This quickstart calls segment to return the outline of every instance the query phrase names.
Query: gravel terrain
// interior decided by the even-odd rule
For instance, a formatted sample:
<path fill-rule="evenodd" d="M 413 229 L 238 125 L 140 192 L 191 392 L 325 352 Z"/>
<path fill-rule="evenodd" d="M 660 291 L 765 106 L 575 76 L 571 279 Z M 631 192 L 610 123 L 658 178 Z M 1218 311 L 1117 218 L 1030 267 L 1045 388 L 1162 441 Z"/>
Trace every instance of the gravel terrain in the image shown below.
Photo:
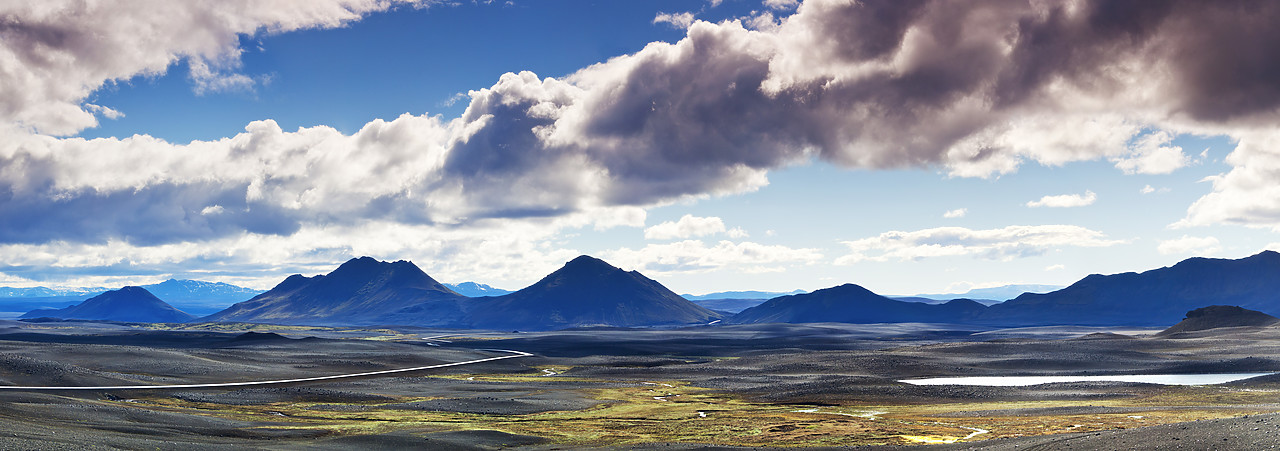
<path fill-rule="evenodd" d="M 291 414 L 317 418 L 385 412 L 414 418 L 415 412 L 508 417 L 597 409 L 612 402 L 595 398 L 603 391 L 645 387 L 658 381 L 676 381 L 749 402 L 786 406 L 866 406 L 969 405 L 933 413 L 933 420 L 965 425 L 988 418 L 1150 415 L 1199 409 L 1179 403 L 1123 406 L 1108 403 L 1183 392 L 1151 384 L 1103 382 L 1049 384 L 1024 387 L 918 386 L 896 382 L 903 378 L 988 375 L 1070 375 L 1280 371 L 1280 327 L 1235 328 L 1153 337 L 1150 331 L 1056 328 L 977 331 L 946 325 L 760 325 L 674 329 L 588 329 L 532 333 L 481 333 L 419 329 L 292 330 L 269 333 L 146 330 L 138 326 L 89 323 L 32 324 L 12 321 L 0 333 L 0 385 L 108 385 L 206 383 L 275 379 L 374 371 L 470 360 L 495 354 L 484 349 L 517 349 L 536 356 L 387 377 L 242 389 L 202 390 L 43 392 L 0 391 L 0 449 L 497 449 L 501 448 L 564 449 L 547 438 L 483 429 L 457 431 L 441 425 L 387 423 L 359 430 L 290 427 L 298 419 L 272 416 L 271 411 L 300 405 Z M 1229 396 L 1217 410 L 1242 412 L 1238 417 L 1112 430 L 984 440 L 917 447 L 882 447 L 869 449 L 1263 449 L 1280 444 L 1280 417 L 1253 412 L 1280 412 L 1280 404 L 1230 406 Z M 1222 390 L 1244 393 L 1280 392 L 1280 374 L 1226 384 Z M 634 443 L 615 449 L 702 449 L 699 444 Z M 1041 407 L 1037 401 L 1070 404 Z"/>

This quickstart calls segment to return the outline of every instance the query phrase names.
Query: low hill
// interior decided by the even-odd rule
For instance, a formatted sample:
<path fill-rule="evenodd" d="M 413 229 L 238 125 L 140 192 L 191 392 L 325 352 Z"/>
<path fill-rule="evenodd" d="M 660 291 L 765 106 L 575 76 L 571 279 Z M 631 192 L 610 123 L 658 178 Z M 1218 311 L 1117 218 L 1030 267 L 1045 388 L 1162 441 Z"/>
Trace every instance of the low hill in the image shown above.
<path fill-rule="evenodd" d="M 989 307 L 979 320 L 984 323 L 1006 325 L 1048 325 L 1052 324 L 1162 326 L 1178 322 L 1186 312 L 1208 304 L 1236 305 L 1244 308 L 1274 313 L 1280 312 L 1280 253 L 1265 251 L 1250 257 L 1235 259 L 1190 258 L 1172 266 L 1138 273 L 1133 272 L 1110 275 L 1091 275 L 1061 290 L 1043 294 L 1026 293 L 1006 302 Z"/>
<path fill-rule="evenodd" d="M 1185 319 L 1171 327 L 1156 334 L 1159 338 L 1181 333 L 1229 327 L 1254 326 L 1267 326 L 1280 323 L 1280 318 L 1275 317 L 1261 312 L 1236 306 L 1214 305 L 1193 310 L 1186 313 Z"/>
<path fill-rule="evenodd" d="M 208 321 L 322 325 L 364 325 L 393 324 L 435 326 L 458 325 L 463 320 L 466 298 L 439 283 L 408 261 L 382 262 L 369 257 L 362 257 L 347 261 L 329 274 L 311 277 L 292 275 L 269 291 L 202 319 Z"/>
<path fill-rule="evenodd" d="M 76 305 L 61 309 L 44 309 L 34 310 L 23 315 L 22 318 L 35 318 L 46 317 L 66 319 L 100 320 L 130 322 L 184 322 L 194 319 L 194 316 L 177 309 L 158 298 L 144 288 L 133 286 L 127 286 L 117 290 L 109 291 L 86 300 Z"/>
<path fill-rule="evenodd" d="M 962 323 L 983 311 L 986 307 L 971 300 L 953 300 L 943 304 L 932 304 L 898 301 L 881 296 L 853 283 L 815 291 L 811 293 L 778 297 L 752 308 L 748 309 L 724 321 L 731 324 L 770 323 L 812 323 L 821 322 L 870 323 L 916 322 Z"/>
<path fill-rule="evenodd" d="M 471 327 L 494 329 L 543 330 L 587 326 L 613 326 L 622 327 L 703 324 L 720 318 L 719 314 L 696 305 L 636 271 L 625 271 L 593 257 L 581 256 L 567 263 L 561 268 L 528 287 L 501 297 L 475 299 L 476 305 L 469 316 Z"/>

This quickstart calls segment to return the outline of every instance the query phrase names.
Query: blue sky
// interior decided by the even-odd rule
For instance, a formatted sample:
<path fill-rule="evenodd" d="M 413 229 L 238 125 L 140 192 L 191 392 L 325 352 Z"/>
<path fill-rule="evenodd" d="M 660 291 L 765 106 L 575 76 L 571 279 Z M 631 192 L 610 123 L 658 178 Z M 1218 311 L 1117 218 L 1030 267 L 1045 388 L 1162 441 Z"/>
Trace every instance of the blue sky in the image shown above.
<path fill-rule="evenodd" d="M 141 4 L 103 11 L 69 1 L 11 6 L 2 14 L 63 32 L 59 41 L 21 26 L 0 30 L 17 69 L 0 81 L 7 144 L 0 148 L 0 223 L 0 286 L 110 286 L 189 277 L 268 288 L 291 273 L 319 274 L 354 256 L 412 260 L 442 282 L 476 281 L 515 290 L 580 254 L 590 254 L 657 279 L 678 292 L 814 289 L 851 282 L 885 294 L 953 292 L 1011 283 L 1068 284 L 1088 274 L 1146 270 L 1194 256 L 1241 257 L 1279 246 L 1280 211 L 1276 83 L 1265 63 L 1269 7 L 1228 24 L 1232 32 L 1186 29 L 1187 19 L 1235 14 L 1209 6 L 1155 8 L 1156 25 L 1132 26 L 1142 37 L 1115 41 L 1098 24 L 1124 24 L 1142 15 L 1096 5 L 1014 4 L 991 14 L 992 2 L 905 5 L 837 1 L 458 2 L 279 1 L 238 9 L 214 2 Z M 1065 44 L 1036 49 L 1030 39 L 992 32 L 1028 20 Z M 1203 61 L 1169 56 L 1217 45 L 1234 50 Z M 1073 48 L 1069 69 L 1046 56 L 1063 48 Z M 111 23 L 150 24 L 141 33 Z M 954 28 L 964 37 L 939 38 Z"/>

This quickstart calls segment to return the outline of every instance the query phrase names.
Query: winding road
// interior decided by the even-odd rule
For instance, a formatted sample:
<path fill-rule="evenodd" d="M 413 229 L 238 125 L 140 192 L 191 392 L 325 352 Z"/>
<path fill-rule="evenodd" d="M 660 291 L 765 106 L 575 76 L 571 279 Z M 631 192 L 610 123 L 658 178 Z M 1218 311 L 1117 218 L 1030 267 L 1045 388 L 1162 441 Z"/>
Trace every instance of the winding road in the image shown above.
<path fill-rule="evenodd" d="M 497 349 L 480 349 L 476 351 L 504 352 L 510 354 L 501 356 L 449 363 L 409 368 L 347 374 L 302 378 L 259 381 L 220 383 L 190 384 L 111 386 L 6 386 L 0 385 L 0 390 L 37 391 L 91 390 L 101 391 L 106 390 L 147 390 L 170 389 L 191 389 L 266 386 L 273 385 L 335 380 L 383 375 L 451 367 L 508 359 L 532 356 L 533 354 L 521 351 Z"/>

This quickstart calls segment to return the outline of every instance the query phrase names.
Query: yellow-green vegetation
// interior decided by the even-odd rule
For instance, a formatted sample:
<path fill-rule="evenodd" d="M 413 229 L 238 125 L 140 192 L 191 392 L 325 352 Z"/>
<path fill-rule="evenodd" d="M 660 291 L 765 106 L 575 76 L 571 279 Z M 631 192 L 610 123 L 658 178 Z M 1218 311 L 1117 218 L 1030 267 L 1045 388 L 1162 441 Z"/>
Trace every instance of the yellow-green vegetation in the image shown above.
<path fill-rule="evenodd" d="M 334 409 L 332 403 L 278 403 L 251 407 L 186 401 L 165 397 L 137 399 L 124 406 L 216 416 L 260 423 L 261 428 L 316 429 L 338 434 L 367 434 L 397 431 L 424 432 L 472 429 L 487 429 L 549 438 L 559 444 L 576 447 L 636 444 L 650 442 L 678 442 L 749 446 L 844 446 L 878 444 L 938 443 L 1006 437 L 1125 428 L 1274 411 L 1275 403 L 1280 402 L 1280 391 L 1198 387 L 1161 389 L 1152 395 L 1099 401 L 1047 401 L 948 403 L 913 405 L 802 406 L 761 403 L 675 381 L 652 381 L 640 383 L 629 382 L 609 388 L 585 389 L 586 394 L 602 403 L 588 409 L 519 415 L 492 415 L 396 409 L 388 405 L 428 400 L 432 398 L 401 398 L 391 402 L 351 403 L 360 409 Z M 488 374 L 433 376 L 478 381 L 584 380 L 557 376 L 525 375 Z M 1067 414 L 1036 414 L 1045 408 L 1112 408 L 1096 414 L 1077 409 L 1059 409 Z M 551 366 L 538 369 L 560 370 L 566 368 Z M 956 414 L 979 412 L 966 416 Z"/>

